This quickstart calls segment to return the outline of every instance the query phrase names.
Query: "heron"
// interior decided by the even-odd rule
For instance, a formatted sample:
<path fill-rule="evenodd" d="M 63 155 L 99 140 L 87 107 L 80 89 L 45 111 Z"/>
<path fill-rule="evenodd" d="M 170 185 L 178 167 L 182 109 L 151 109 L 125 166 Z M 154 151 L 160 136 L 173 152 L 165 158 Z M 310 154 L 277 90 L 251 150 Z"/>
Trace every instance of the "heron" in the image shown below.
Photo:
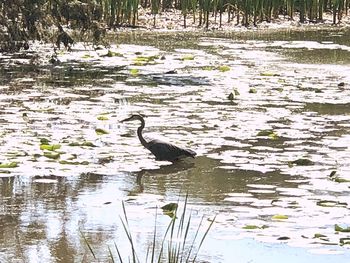
<path fill-rule="evenodd" d="M 175 162 L 185 158 L 190 157 L 194 158 L 197 154 L 195 152 L 189 149 L 185 149 L 163 141 L 155 139 L 149 140 L 151 141 L 146 141 L 142 134 L 142 132 L 145 126 L 145 120 L 141 115 L 135 114 L 121 121 L 122 122 L 134 121 L 137 120 L 141 122 L 141 125 L 138 127 L 137 132 L 138 137 L 142 145 L 147 149 L 155 156 L 157 161 L 164 161 Z"/>

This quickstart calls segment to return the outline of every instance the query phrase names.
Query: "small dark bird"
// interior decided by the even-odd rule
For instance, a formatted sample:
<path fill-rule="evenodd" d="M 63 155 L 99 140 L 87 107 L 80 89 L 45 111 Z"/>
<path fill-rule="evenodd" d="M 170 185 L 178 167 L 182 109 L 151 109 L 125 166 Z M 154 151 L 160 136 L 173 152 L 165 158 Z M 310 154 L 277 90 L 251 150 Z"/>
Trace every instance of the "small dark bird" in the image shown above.
<path fill-rule="evenodd" d="M 141 126 L 137 130 L 137 134 L 142 145 L 150 151 L 155 156 L 157 161 L 166 161 L 175 162 L 186 157 L 190 157 L 194 158 L 197 154 L 195 152 L 189 149 L 184 149 L 168 143 L 158 140 L 151 140 L 147 142 L 142 135 L 142 131 L 145 127 L 145 123 L 144 118 L 140 115 L 132 115 L 132 116 L 120 122 L 124 122 L 138 120 L 141 122 Z"/>

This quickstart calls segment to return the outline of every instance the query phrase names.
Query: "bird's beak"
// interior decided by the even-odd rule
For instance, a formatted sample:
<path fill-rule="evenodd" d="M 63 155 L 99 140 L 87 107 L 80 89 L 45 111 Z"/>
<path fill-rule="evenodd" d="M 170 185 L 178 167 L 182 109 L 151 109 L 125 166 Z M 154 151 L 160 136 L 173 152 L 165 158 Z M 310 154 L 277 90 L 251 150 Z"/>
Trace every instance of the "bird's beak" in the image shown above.
<path fill-rule="evenodd" d="M 122 123 L 125 122 L 132 120 L 132 117 L 131 117 L 121 120 Z"/>

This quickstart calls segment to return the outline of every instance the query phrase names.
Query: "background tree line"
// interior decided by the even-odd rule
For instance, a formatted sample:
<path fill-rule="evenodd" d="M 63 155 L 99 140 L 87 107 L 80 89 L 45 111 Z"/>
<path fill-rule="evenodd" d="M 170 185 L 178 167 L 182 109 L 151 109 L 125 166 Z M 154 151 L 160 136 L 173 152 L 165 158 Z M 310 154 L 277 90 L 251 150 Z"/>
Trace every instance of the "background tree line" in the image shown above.
<path fill-rule="evenodd" d="M 122 26 L 138 26 L 139 7 L 149 10 L 152 15 L 155 23 L 158 15 L 161 11 L 174 9 L 180 10 L 183 16 L 183 26 L 186 27 L 189 14 L 191 14 L 192 22 L 200 27 L 209 27 L 209 17 L 213 17 L 220 27 L 223 22 L 223 14 L 226 13 L 225 19 L 245 26 L 257 24 L 264 21 L 271 22 L 281 14 L 293 20 L 297 14 L 301 23 L 308 21 L 316 22 L 322 22 L 324 13 L 329 11 L 333 16 L 333 24 L 338 23 L 348 12 L 350 0 L 0 0 L 0 51 L 14 51 L 28 48 L 28 40 L 33 39 L 57 42 L 57 45 L 63 44 L 67 47 L 74 41 L 63 28 L 77 29 L 82 35 L 88 35 L 96 42 L 100 41 L 106 29 Z"/>

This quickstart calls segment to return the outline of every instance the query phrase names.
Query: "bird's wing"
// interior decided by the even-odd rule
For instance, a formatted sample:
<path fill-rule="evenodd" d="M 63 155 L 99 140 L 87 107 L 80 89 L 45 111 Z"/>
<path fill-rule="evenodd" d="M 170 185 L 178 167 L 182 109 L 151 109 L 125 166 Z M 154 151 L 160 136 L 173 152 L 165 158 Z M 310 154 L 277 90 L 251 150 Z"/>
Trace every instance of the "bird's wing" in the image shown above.
<path fill-rule="evenodd" d="M 189 157 L 193 157 L 197 154 L 193 151 L 188 149 L 184 149 L 176 146 L 172 144 L 168 143 L 158 140 L 152 140 L 147 143 L 149 144 L 148 149 L 155 155 L 157 160 L 166 161 L 174 161 L 181 158 L 188 156 Z"/>

